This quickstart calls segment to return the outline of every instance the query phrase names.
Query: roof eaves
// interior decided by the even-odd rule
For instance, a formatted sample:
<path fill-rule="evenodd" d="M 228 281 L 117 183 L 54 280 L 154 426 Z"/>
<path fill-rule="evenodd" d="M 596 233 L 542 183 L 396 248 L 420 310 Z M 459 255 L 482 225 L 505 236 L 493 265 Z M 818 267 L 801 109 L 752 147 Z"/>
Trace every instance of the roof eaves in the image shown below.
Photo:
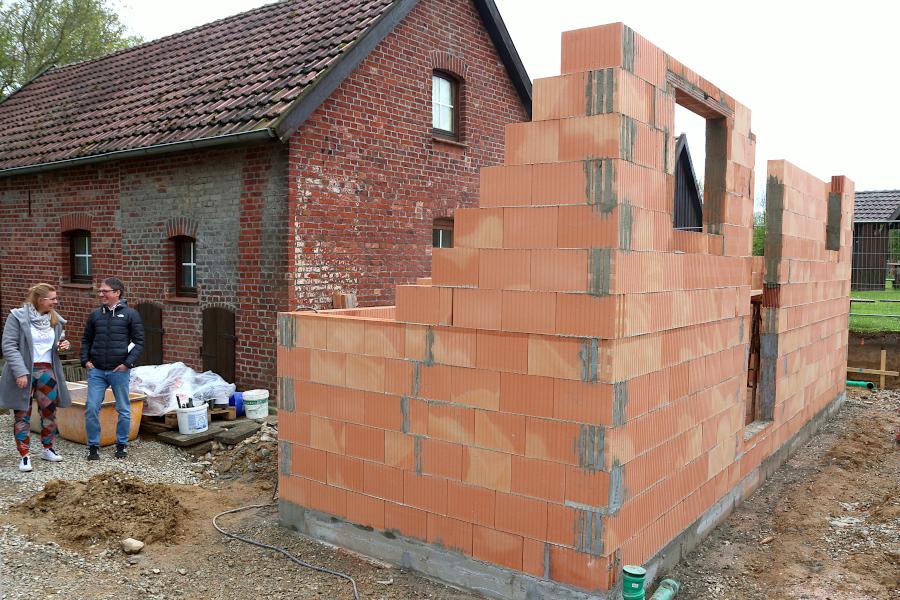
<path fill-rule="evenodd" d="M 506 69 L 520 97 L 530 119 L 532 112 L 532 83 L 496 5 L 495 0 L 474 0 L 474 3 Z"/>
<path fill-rule="evenodd" d="M 132 149 L 109 152 L 95 155 L 16 167 L 0 170 L 0 178 L 4 177 L 31 174 L 75 166 L 79 166 L 129 158 L 140 156 L 157 155 L 185 150 L 227 145 L 272 139 L 276 137 L 275 132 L 270 128 L 262 128 L 249 131 L 197 139 L 145 146 Z"/>
<path fill-rule="evenodd" d="M 273 124 L 274 130 L 281 141 L 286 141 L 362 62 L 371 52 L 417 4 L 419 0 L 398 0 L 375 21 L 368 28 L 360 37 L 356 39 L 344 53 L 320 74 L 280 117 Z"/>

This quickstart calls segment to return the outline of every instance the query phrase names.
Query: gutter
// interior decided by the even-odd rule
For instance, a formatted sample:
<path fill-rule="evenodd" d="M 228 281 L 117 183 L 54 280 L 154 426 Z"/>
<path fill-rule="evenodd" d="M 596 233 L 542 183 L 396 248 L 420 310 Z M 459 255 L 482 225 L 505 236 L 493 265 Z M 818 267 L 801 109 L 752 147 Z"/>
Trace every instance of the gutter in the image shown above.
<path fill-rule="evenodd" d="M 192 149 L 197 149 L 245 143 L 256 141 L 276 139 L 276 134 L 270 127 L 251 131 L 162 144 L 112 152 L 91 156 L 68 159 L 0 170 L 0 177 L 14 176 L 27 174 L 31 174 L 70 167 L 99 163 L 141 156 L 150 156 L 175 152 Z"/>

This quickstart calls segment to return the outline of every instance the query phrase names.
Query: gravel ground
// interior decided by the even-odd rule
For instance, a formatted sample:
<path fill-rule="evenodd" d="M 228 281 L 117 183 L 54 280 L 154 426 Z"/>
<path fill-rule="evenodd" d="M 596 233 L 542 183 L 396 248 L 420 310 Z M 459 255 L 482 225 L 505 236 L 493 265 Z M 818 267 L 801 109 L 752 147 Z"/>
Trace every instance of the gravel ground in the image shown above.
<path fill-rule="evenodd" d="M 87 463 L 83 446 L 60 440 L 58 450 L 66 459 L 57 465 L 36 459 L 33 473 L 19 473 L 10 415 L 0 415 L 0 600 L 149 598 L 160 600 L 226 600 L 249 597 L 345 600 L 354 598 L 348 582 L 297 566 L 275 553 L 221 538 L 210 523 L 212 516 L 228 508 L 271 502 L 270 469 L 258 466 L 273 455 L 263 432 L 242 446 L 195 457 L 176 448 L 146 439 L 133 442 L 127 461 L 113 460 L 111 449 L 104 449 L 100 463 Z M 891 598 L 900 558 L 900 521 L 897 516 L 898 457 L 890 427 L 900 426 L 900 394 L 885 391 L 877 394 L 853 394 L 844 409 L 679 566 L 670 574 L 685 584 L 679 599 L 761 600 L 769 598 L 852 600 Z M 80 480 L 117 469 L 149 483 L 184 484 L 189 487 L 171 486 L 182 504 L 194 507 L 188 532 L 171 544 L 151 543 L 138 555 L 128 557 L 114 544 L 74 545 L 59 539 L 49 539 L 41 515 L 26 522 L 8 508 L 42 490 L 49 479 Z M 365 600 L 474 600 L 481 598 L 310 540 L 278 526 L 274 506 L 223 517 L 220 522 L 226 529 L 288 550 L 303 561 L 353 575 Z M 39 442 L 33 438 L 33 454 L 40 453 Z"/>
<path fill-rule="evenodd" d="M 258 466 L 262 449 L 271 449 L 264 432 L 231 451 L 195 457 L 175 447 L 140 438 L 129 446 L 129 458 L 122 462 L 112 458 L 112 448 L 101 449 L 101 462 L 86 462 L 84 446 L 59 440 L 56 447 L 65 461 L 53 464 L 37 459 L 32 473 L 19 473 L 10 415 L 0 415 L 0 600 L 149 598 L 156 600 L 230 600 L 234 598 L 312 599 L 331 600 L 354 598 L 349 582 L 294 565 L 278 554 L 224 538 L 210 525 L 212 516 L 228 508 L 271 502 L 273 492 L 268 470 Z M 182 504 L 193 506 L 190 531 L 175 544 L 151 543 L 138 555 L 126 557 L 116 544 L 78 545 L 46 539 L 46 530 L 12 525 L 9 507 L 34 495 L 51 479 L 84 481 L 95 475 L 119 470 L 149 483 L 182 484 L 192 487 L 178 488 Z M 353 575 L 357 582 L 361 598 L 368 600 L 434 599 L 447 600 L 478 600 L 476 596 L 299 536 L 277 524 L 277 512 L 273 506 L 221 518 L 220 524 L 228 530 L 287 550 L 305 562 Z M 32 456 L 39 456 L 40 442 L 32 435 Z"/>
<path fill-rule="evenodd" d="M 60 438 L 55 447 L 64 458 L 60 464 L 39 460 L 41 446 L 38 434 L 31 434 L 31 454 L 34 459 L 34 471 L 22 474 L 18 469 L 18 456 L 12 434 L 13 420 L 10 414 L 0 415 L 0 515 L 5 515 L 11 505 L 18 503 L 44 488 L 45 484 L 52 479 L 85 480 L 97 474 L 114 470 L 123 472 L 153 483 L 176 483 L 189 485 L 197 483 L 198 477 L 192 458 L 174 447 L 139 438 L 129 445 L 129 458 L 121 462 L 112 457 L 112 448 L 101 449 L 101 461 L 86 462 L 86 447 Z M 111 592 L 98 588 L 95 582 L 117 577 L 124 567 L 121 560 L 110 560 L 121 557 L 121 551 L 102 548 L 90 549 L 86 552 L 77 552 L 63 548 L 53 542 L 41 543 L 30 540 L 14 527 L 7 524 L 0 526 L 0 598 L 7 600 L 54 597 L 79 598 L 121 598 L 122 590 Z M 65 588 L 57 589 L 52 582 L 48 586 L 42 574 L 41 564 L 53 564 L 56 574 L 52 580 L 65 583 Z"/>

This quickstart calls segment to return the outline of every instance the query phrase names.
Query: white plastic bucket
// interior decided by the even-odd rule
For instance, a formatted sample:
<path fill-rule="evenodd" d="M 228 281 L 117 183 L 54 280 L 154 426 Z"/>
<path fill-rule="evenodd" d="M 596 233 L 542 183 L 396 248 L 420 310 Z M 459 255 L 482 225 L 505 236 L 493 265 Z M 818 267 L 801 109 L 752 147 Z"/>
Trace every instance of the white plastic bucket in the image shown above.
<path fill-rule="evenodd" d="M 269 394 L 267 390 L 256 389 L 243 392 L 243 399 L 245 414 L 248 419 L 266 419 L 268 416 L 268 400 Z"/>
<path fill-rule="evenodd" d="M 176 410 L 179 433 L 187 435 L 208 431 L 207 406 L 204 404 L 198 407 L 188 408 L 177 408 Z"/>

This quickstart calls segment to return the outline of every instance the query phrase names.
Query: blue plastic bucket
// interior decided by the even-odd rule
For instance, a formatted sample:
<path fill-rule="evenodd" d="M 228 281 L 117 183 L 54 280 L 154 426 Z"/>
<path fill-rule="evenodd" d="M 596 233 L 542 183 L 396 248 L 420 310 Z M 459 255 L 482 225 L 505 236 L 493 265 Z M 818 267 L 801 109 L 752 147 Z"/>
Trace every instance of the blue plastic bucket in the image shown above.
<path fill-rule="evenodd" d="M 235 406 L 237 416 L 244 416 L 243 392 L 234 392 L 229 399 L 229 406 Z"/>

